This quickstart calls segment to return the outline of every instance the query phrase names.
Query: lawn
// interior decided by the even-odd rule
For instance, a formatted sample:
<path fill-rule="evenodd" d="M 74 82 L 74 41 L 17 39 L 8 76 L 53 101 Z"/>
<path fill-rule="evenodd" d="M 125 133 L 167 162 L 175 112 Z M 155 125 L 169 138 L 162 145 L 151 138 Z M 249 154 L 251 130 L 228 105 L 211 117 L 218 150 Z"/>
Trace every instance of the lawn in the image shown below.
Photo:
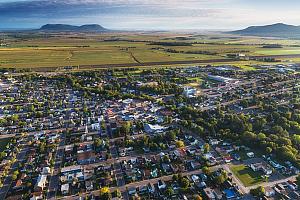
<path fill-rule="evenodd" d="M 262 174 L 258 172 L 255 172 L 251 169 L 245 165 L 235 165 L 231 167 L 231 170 L 233 173 L 246 187 L 256 185 L 263 182 L 263 180 L 261 176 Z"/>

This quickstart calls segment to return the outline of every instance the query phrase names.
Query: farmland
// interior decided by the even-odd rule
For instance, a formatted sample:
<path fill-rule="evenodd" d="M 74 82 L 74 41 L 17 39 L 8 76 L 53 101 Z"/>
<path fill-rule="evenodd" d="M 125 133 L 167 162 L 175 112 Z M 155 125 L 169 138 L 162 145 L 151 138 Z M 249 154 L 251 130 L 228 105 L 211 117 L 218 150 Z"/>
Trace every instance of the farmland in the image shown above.
<path fill-rule="evenodd" d="M 242 53 L 250 56 L 287 55 L 295 55 L 296 60 L 300 51 L 299 45 L 300 41 L 292 40 L 265 39 L 253 37 L 237 37 L 217 35 L 218 36 L 165 33 L 121 33 L 92 35 L 84 34 L 73 34 L 49 35 L 35 34 L 31 36 L 23 33 L 24 34 L 3 34 L 1 38 L 0 57 L 0 67 L 9 68 L 42 68 L 87 65 L 99 65 L 138 66 L 147 63 L 157 62 L 157 65 L 175 64 L 179 61 L 191 61 L 191 63 L 197 63 L 212 62 L 210 61 L 220 62 L 228 59 L 227 54 L 233 54 Z M 262 48 L 267 44 L 279 44 L 283 46 L 280 49 L 276 48 Z M 237 63 L 244 67 L 251 62 L 247 62 L 245 64 Z"/>

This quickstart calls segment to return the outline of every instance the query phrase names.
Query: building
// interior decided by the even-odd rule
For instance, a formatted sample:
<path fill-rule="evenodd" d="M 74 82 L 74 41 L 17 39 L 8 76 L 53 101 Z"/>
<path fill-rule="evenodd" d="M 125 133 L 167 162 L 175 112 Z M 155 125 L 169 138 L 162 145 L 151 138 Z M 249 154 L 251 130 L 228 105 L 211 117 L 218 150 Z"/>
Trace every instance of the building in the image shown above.
<path fill-rule="evenodd" d="M 271 197 L 275 196 L 275 190 L 271 187 L 265 187 L 265 196 L 267 197 Z"/>
<path fill-rule="evenodd" d="M 145 132 L 149 134 L 157 133 L 161 133 L 168 128 L 158 125 L 145 124 L 144 127 Z"/>
<path fill-rule="evenodd" d="M 270 167 L 265 164 L 261 162 L 257 163 L 250 164 L 250 167 L 253 171 L 258 172 L 256 171 L 261 171 L 265 174 L 267 175 L 271 175 L 273 171 L 272 170 Z"/>
<path fill-rule="evenodd" d="M 204 188 L 203 191 L 205 195 L 206 198 L 210 200 L 215 200 L 216 198 L 214 190 L 208 187 L 209 188 Z"/>
<path fill-rule="evenodd" d="M 225 83 L 233 83 L 237 81 L 237 80 L 231 78 L 220 76 L 208 75 L 208 78 L 215 81 Z"/>
<path fill-rule="evenodd" d="M 198 91 L 194 88 L 188 87 L 184 87 L 183 95 L 187 97 L 187 98 L 191 98 L 196 96 L 197 92 Z"/>
<path fill-rule="evenodd" d="M 43 191 L 43 190 L 45 187 L 47 183 L 47 175 L 39 175 L 35 186 L 35 191 Z"/>
<path fill-rule="evenodd" d="M 68 195 L 69 193 L 69 184 L 68 183 L 66 184 L 61 185 L 61 193 L 64 195 Z"/>

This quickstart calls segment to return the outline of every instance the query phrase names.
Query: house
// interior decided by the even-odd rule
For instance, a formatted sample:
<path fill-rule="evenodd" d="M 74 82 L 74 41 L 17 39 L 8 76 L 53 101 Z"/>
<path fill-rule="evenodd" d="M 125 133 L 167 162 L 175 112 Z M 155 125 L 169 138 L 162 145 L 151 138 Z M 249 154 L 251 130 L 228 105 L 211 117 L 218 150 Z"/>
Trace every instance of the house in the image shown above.
<path fill-rule="evenodd" d="M 226 83 L 236 82 L 236 80 L 231 78 L 225 77 L 220 76 L 208 75 L 208 78 L 215 81 L 219 82 Z"/>
<path fill-rule="evenodd" d="M 157 133 L 161 133 L 168 128 L 158 125 L 145 124 L 144 127 L 145 132 L 149 134 Z"/>
<path fill-rule="evenodd" d="M 233 161 L 233 159 L 230 155 L 225 157 L 224 156 L 224 161 L 227 163 L 229 163 Z"/>
<path fill-rule="evenodd" d="M 208 187 L 209 188 L 204 188 L 203 191 L 205 195 L 205 197 L 209 200 L 216 200 L 215 193 L 214 195 L 214 190 Z"/>
<path fill-rule="evenodd" d="M 62 185 L 61 186 L 61 193 L 64 195 L 68 195 L 69 193 L 69 184 L 67 183 Z"/>
<path fill-rule="evenodd" d="M 137 191 L 135 187 L 130 187 L 132 188 L 128 188 L 128 193 L 130 196 L 134 196 L 135 195 Z"/>
<path fill-rule="evenodd" d="M 86 152 L 81 152 L 77 154 L 77 160 L 78 164 L 82 165 L 87 164 L 94 163 L 96 160 L 96 156 L 94 152 L 90 151 L 84 151 Z"/>
<path fill-rule="evenodd" d="M 249 158 L 254 158 L 254 153 L 252 152 L 248 152 L 247 155 Z"/>
<path fill-rule="evenodd" d="M 215 146 L 213 145 L 217 145 L 221 142 L 219 140 L 215 139 L 210 139 L 209 142 L 210 145 Z"/>
<path fill-rule="evenodd" d="M 274 189 L 271 187 L 265 187 L 265 193 L 266 197 L 272 197 L 276 195 L 274 194 L 276 194 Z"/>
<path fill-rule="evenodd" d="M 44 167 L 42 171 L 42 174 L 47 175 L 51 174 L 52 172 L 51 168 L 49 167 Z"/>
<path fill-rule="evenodd" d="M 261 171 L 267 175 L 271 175 L 273 172 L 271 168 L 267 165 L 261 162 L 257 163 L 250 164 L 250 167 L 253 171 L 258 172 L 256 171 Z"/>
<path fill-rule="evenodd" d="M 188 98 L 191 98 L 196 96 L 197 92 L 198 91 L 194 88 L 190 87 L 184 87 L 183 94 L 185 96 Z"/>
<path fill-rule="evenodd" d="M 166 185 L 164 181 L 160 180 L 158 182 L 158 186 L 159 190 L 162 190 L 166 188 Z"/>
<path fill-rule="evenodd" d="M 60 178 L 62 182 L 72 182 L 73 178 L 77 177 L 76 178 L 80 181 L 83 181 L 84 179 L 84 175 L 82 167 L 78 165 L 79 166 L 72 166 L 66 167 L 61 169 L 61 174 L 62 174 Z"/>
<path fill-rule="evenodd" d="M 92 181 L 85 181 L 86 190 L 88 191 L 92 191 L 93 189 L 93 185 Z"/>
<path fill-rule="evenodd" d="M 201 168 L 201 164 L 200 163 L 195 161 L 191 161 L 190 163 L 191 169 L 196 170 Z"/>
<path fill-rule="evenodd" d="M 42 191 L 45 187 L 47 183 L 47 175 L 39 175 L 35 186 L 35 191 Z"/>
<path fill-rule="evenodd" d="M 240 155 L 236 153 L 233 153 L 232 155 L 235 160 L 240 161 L 241 159 Z"/>

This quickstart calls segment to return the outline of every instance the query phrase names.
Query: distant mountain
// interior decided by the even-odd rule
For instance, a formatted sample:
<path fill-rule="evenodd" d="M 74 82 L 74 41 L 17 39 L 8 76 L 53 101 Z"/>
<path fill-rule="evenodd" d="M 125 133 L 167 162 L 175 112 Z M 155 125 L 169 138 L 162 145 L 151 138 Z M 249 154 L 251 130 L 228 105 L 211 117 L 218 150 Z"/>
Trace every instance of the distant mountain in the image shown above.
<path fill-rule="evenodd" d="M 227 33 L 235 34 L 253 36 L 271 37 L 275 37 L 294 38 L 300 38 L 300 26 L 297 26 L 280 23 L 275 24 L 262 26 L 251 26 L 245 29 L 229 32 Z"/>
<path fill-rule="evenodd" d="M 66 24 L 47 24 L 43 26 L 39 29 L 39 31 L 52 32 L 105 32 L 109 31 L 109 30 L 97 24 L 91 24 L 79 26 L 70 25 Z"/>

